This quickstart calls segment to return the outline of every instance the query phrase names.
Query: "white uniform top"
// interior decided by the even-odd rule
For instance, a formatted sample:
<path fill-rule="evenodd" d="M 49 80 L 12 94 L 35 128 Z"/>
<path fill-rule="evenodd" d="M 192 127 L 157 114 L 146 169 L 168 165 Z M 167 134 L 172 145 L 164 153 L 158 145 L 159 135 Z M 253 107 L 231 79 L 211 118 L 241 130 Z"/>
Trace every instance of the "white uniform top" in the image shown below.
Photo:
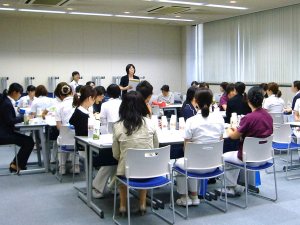
<path fill-rule="evenodd" d="M 270 96 L 264 100 L 263 107 L 265 109 L 270 113 L 282 113 L 284 109 L 284 104 L 285 106 L 284 100 L 281 98 L 276 97 L 275 95 L 272 95 Z"/>
<path fill-rule="evenodd" d="M 73 97 L 72 96 L 68 96 L 70 97 L 67 97 L 60 103 L 58 108 L 57 109 L 55 116 L 55 120 L 57 121 L 61 121 L 62 125 L 65 126 L 69 123 L 69 120 L 73 113 L 75 109 L 72 105 L 73 101 Z"/>
<path fill-rule="evenodd" d="M 299 112 L 300 112 L 300 98 L 298 99 L 297 99 L 293 110 Z"/>
<path fill-rule="evenodd" d="M 71 86 L 73 94 L 77 93 L 76 92 L 75 89 L 76 91 L 76 87 L 80 85 L 79 81 L 78 84 L 74 79 L 69 85 Z"/>
<path fill-rule="evenodd" d="M 185 129 L 185 133 L 184 138 L 189 140 L 190 138 L 191 142 L 198 143 L 203 143 L 219 141 L 222 136 L 223 136 L 224 130 L 224 120 L 220 113 L 214 112 L 216 113 L 210 113 L 208 117 L 204 118 L 201 113 L 202 112 L 198 112 L 196 115 L 191 117 L 187 119 Z"/>
<path fill-rule="evenodd" d="M 158 97 L 157 101 L 160 102 L 166 102 L 168 104 L 174 104 L 174 95 L 171 91 L 170 93 L 169 91 L 168 96 L 163 96 L 163 94 L 160 94 Z"/>
<path fill-rule="evenodd" d="M 55 100 L 46 96 L 41 96 L 37 98 L 34 98 L 36 99 L 32 102 L 31 111 L 31 112 L 36 113 L 38 108 L 42 110 L 48 109 L 47 110 L 55 105 Z"/>
<path fill-rule="evenodd" d="M 122 101 L 119 99 L 118 98 L 116 99 L 110 98 L 109 101 L 103 103 L 101 107 L 100 118 L 101 122 L 104 124 L 106 124 L 110 122 L 115 122 L 119 120 L 119 109 Z"/>
<path fill-rule="evenodd" d="M 32 103 L 35 98 L 36 100 L 35 96 L 32 101 L 31 99 L 30 101 L 30 97 L 27 95 L 22 97 L 18 100 L 18 107 L 20 108 L 24 108 L 31 107 Z"/>

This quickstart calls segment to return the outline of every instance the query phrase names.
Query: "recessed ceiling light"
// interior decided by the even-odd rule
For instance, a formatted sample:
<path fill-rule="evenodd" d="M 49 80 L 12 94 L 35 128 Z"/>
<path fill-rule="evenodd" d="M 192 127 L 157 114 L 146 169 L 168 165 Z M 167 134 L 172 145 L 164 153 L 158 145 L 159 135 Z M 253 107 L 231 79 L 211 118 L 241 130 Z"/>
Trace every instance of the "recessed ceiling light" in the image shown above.
<path fill-rule="evenodd" d="M 40 13 L 44 13 L 59 14 L 64 14 L 67 12 L 63 11 L 57 11 L 47 10 L 43 10 L 27 9 L 20 9 L 17 11 L 26 12 L 31 12 Z"/>
<path fill-rule="evenodd" d="M 180 4 L 185 5 L 189 5 L 202 6 L 203 4 L 204 3 L 192 2 L 181 1 L 173 0 L 157 0 L 157 2 L 169 3 Z"/>
<path fill-rule="evenodd" d="M 182 19 L 170 18 L 157 18 L 159 20 L 163 20 L 176 21 L 191 22 L 195 20 L 186 19 Z"/>
<path fill-rule="evenodd" d="M 67 10 L 71 11 L 72 10 L 74 9 L 72 8 L 67 8 Z"/>
<path fill-rule="evenodd" d="M 130 12 L 126 11 L 127 12 L 123 12 L 126 14 L 130 14 Z"/>
<path fill-rule="evenodd" d="M 17 9 L 13 8 L 0 8 L 0 10 L 5 11 L 15 11 Z"/>
<path fill-rule="evenodd" d="M 246 10 L 249 8 L 242 7 L 232 6 L 222 5 L 212 4 L 208 4 L 204 6 L 211 7 L 222 8 L 233 9 Z"/>
<path fill-rule="evenodd" d="M 179 18 L 182 16 L 177 15 L 174 17 Z"/>
<path fill-rule="evenodd" d="M 7 7 L 11 5 L 7 3 L 3 3 L 5 4 L 1 4 L 6 7 Z"/>
<path fill-rule="evenodd" d="M 234 4 L 238 2 L 236 1 L 230 1 L 230 3 Z"/>
<path fill-rule="evenodd" d="M 124 15 L 115 15 L 116 17 L 131 18 L 147 19 L 154 19 L 154 17 L 150 17 L 140 16 Z"/>
<path fill-rule="evenodd" d="M 80 15 L 95 16 L 109 16 L 107 17 L 112 16 L 114 15 L 110 14 L 107 14 L 93 13 L 79 12 L 71 12 L 68 14 L 75 15 Z"/>

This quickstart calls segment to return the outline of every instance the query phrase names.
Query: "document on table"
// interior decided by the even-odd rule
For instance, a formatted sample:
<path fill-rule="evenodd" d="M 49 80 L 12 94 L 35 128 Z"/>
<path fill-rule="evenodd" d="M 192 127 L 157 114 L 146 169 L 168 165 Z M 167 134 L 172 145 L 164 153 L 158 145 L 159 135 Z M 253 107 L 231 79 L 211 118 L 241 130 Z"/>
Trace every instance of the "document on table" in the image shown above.
<path fill-rule="evenodd" d="M 132 91 L 136 91 L 136 88 L 140 81 L 139 79 L 129 79 L 129 84 L 127 85 L 132 87 L 132 89 L 129 89 L 128 92 Z"/>

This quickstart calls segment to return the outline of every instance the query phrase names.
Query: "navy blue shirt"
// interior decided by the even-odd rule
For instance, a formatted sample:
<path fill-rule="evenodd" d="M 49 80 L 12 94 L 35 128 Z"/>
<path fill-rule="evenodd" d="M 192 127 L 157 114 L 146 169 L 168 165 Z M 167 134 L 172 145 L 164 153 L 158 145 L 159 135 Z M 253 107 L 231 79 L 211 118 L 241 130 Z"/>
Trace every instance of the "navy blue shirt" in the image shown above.
<path fill-rule="evenodd" d="M 189 103 L 184 104 L 186 103 L 184 103 L 182 108 L 181 109 L 181 115 L 184 117 L 185 121 L 189 118 L 197 114 L 197 112 L 193 105 Z"/>
<path fill-rule="evenodd" d="M 298 98 L 299 100 L 300 96 L 300 93 L 299 93 L 295 95 L 292 102 L 292 110 L 294 110 L 295 104 Z"/>

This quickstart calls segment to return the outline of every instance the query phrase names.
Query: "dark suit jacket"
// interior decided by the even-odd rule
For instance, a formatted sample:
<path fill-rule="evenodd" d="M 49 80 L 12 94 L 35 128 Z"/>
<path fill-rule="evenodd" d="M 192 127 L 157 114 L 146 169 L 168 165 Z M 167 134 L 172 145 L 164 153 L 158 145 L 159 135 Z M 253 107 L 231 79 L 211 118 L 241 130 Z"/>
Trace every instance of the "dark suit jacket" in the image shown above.
<path fill-rule="evenodd" d="M 228 100 L 227 105 L 225 122 L 228 123 L 230 123 L 230 118 L 232 113 L 235 112 L 238 114 L 236 115 L 245 115 L 251 112 L 251 108 L 247 105 L 249 104 L 243 100 L 243 96 L 239 94 L 237 94 L 237 95 Z"/>
<path fill-rule="evenodd" d="M 23 117 L 21 116 L 17 117 L 13 106 L 11 102 L 6 95 L 1 95 L 0 98 L 0 137 L 2 138 L 6 136 L 10 136 L 13 133 L 15 129 L 14 125 L 23 121 Z"/>

